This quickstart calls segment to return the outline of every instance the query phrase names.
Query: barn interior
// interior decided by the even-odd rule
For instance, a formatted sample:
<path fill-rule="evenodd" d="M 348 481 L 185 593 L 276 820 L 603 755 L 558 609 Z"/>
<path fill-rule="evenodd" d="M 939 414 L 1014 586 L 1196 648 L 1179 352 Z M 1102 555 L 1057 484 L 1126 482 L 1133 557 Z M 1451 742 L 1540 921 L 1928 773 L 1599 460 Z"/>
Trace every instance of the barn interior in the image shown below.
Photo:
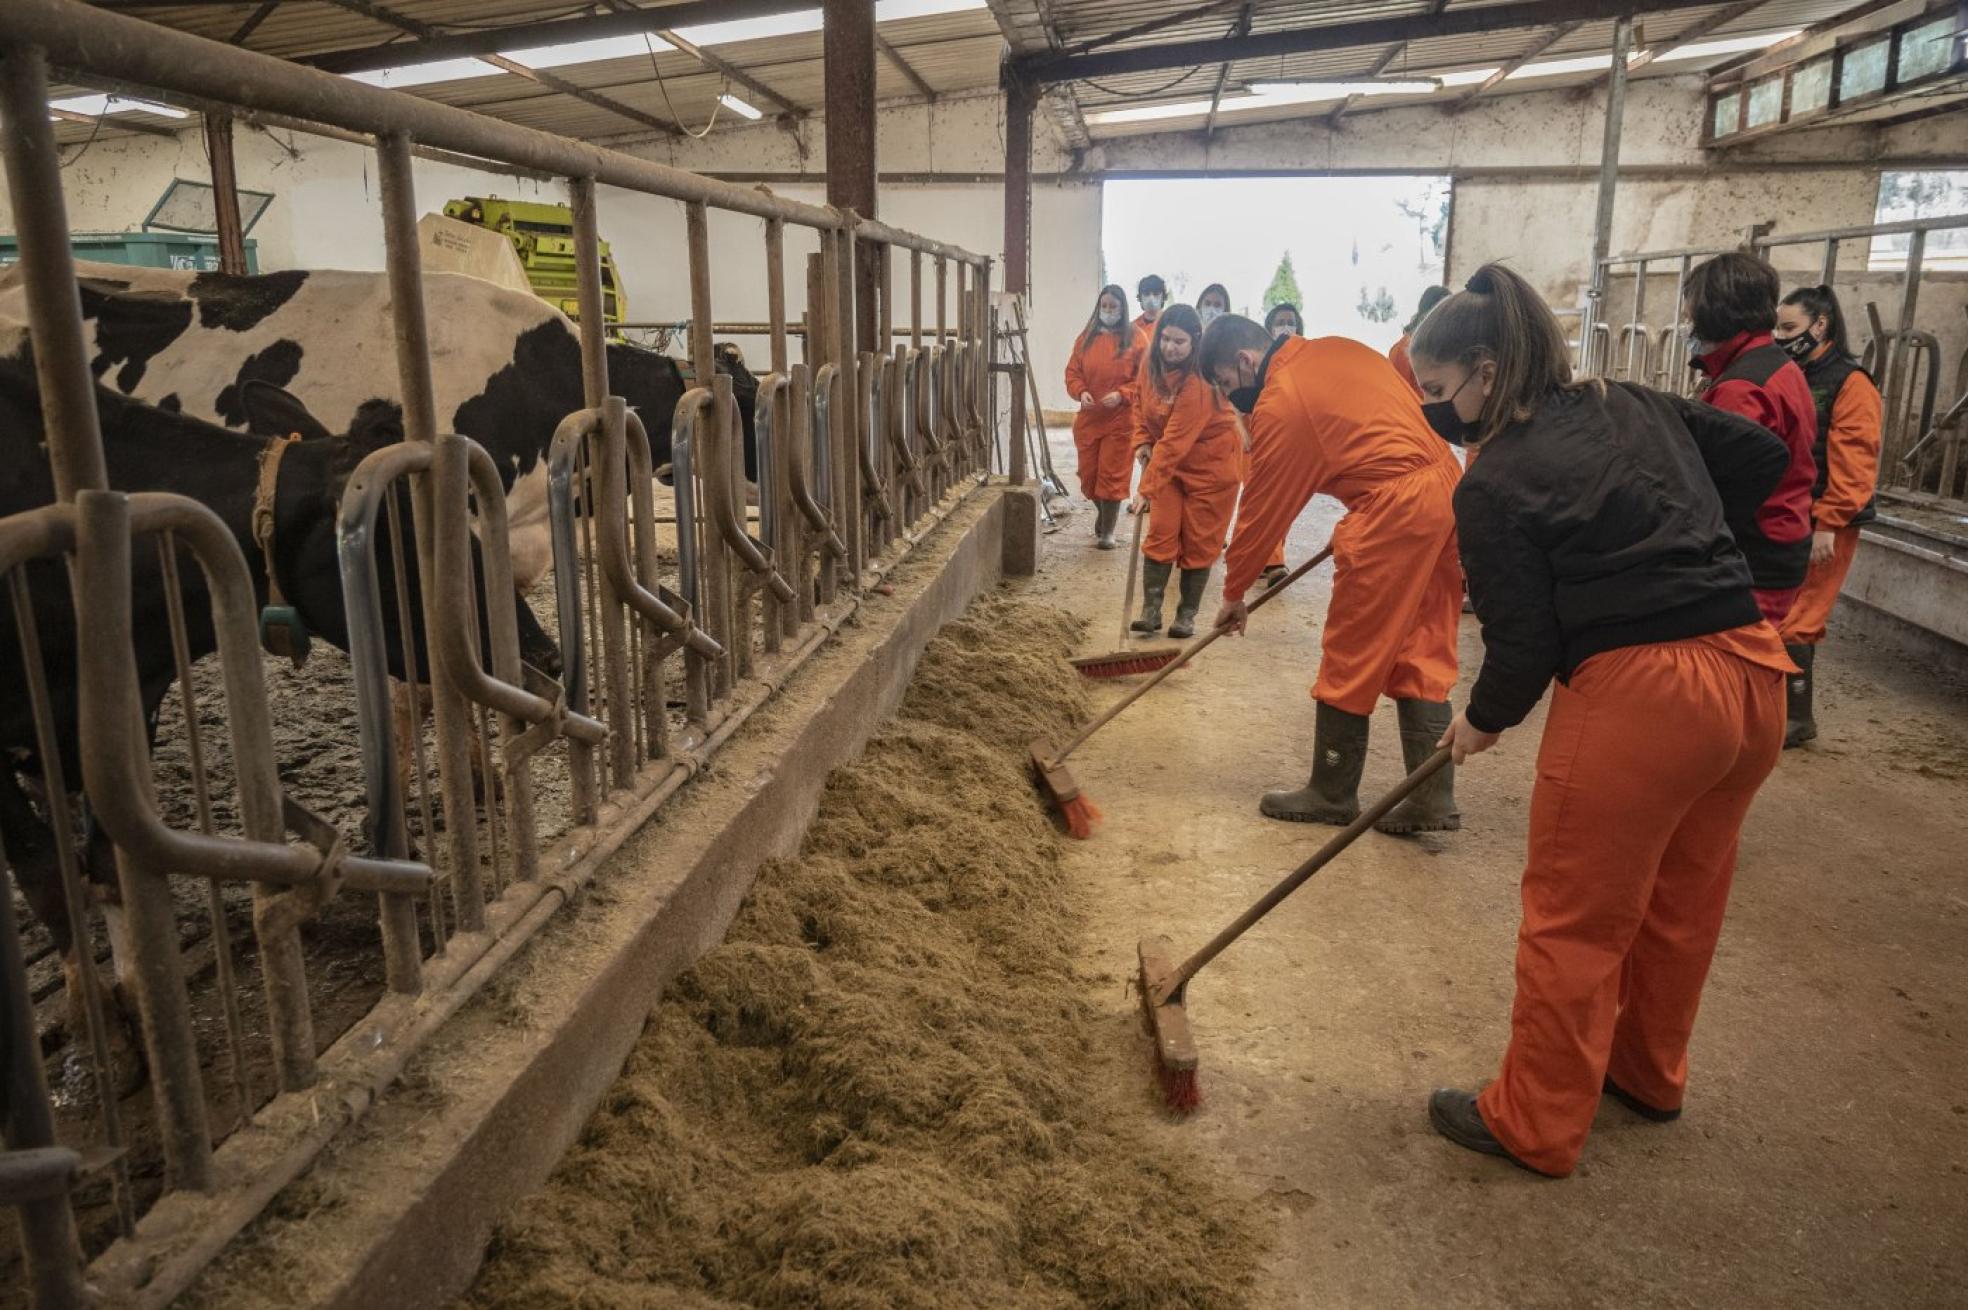
<path fill-rule="evenodd" d="M 622 0 L 5 0 L 0 13 L 0 419 L 0 675 L 10 680 L 0 818 L 0 1191 L 19 1241 L 0 1244 L 0 1310 L 80 1307 L 1954 1305 L 1968 1281 L 1968 1016 L 1962 1000 L 1968 824 L 1968 2 L 1954 0 Z M 1653 1124 L 1605 1100 L 1578 1168 L 1560 1182 L 1460 1152 L 1429 1128 L 1429 1089 L 1483 1085 L 1510 1033 L 1525 856 L 1550 702 L 1458 770 L 1459 832 L 1361 833 L 1204 971 L 1184 1003 L 1201 1055 L 1201 1104 L 1174 1113 L 1140 941 L 1198 947 L 1333 836 L 1259 814 L 1257 793 L 1304 776 L 1335 571 L 1313 563 L 1235 638 L 1182 661 L 1135 631 L 1137 550 L 1099 551 L 1070 369 L 1104 288 L 1168 273 L 1172 302 L 1221 277 L 1237 314 L 1295 302 L 1308 335 L 1406 342 L 1414 292 L 1501 261 L 1554 310 L 1577 374 L 1693 397 L 1684 299 L 1695 269 L 1734 251 L 1837 297 L 1880 401 L 1876 492 L 1815 663 L 1816 739 L 1783 753 L 1743 824 L 1732 897 L 1692 1041 L 1687 1115 Z M 1380 701 L 1360 799 L 1378 799 L 1412 766 Z M 1319 559 L 1346 507 L 1318 495 L 1283 542 L 1291 567 Z M 1454 635 L 1460 708 L 1485 661 L 1484 619 L 1465 612 Z M 1130 699 L 1059 771 L 1056 746 Z M 1226 575 L 1218 564 L 1195 630 L 1208 636 Z"/>

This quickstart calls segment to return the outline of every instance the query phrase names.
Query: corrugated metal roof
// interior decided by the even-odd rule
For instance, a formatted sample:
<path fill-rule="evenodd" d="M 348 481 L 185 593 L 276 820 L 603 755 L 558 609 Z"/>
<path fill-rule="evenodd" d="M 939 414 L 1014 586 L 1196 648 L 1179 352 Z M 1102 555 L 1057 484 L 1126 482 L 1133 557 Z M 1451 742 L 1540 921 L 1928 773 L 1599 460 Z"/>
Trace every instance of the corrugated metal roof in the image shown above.
<path fill-rule="evenodd" d="M 1005 37 L 992 10 L 1001 15 L 1019 51 L 1071 49 L 1172 15 L 1190 15 L 1154 31 L 1099 45 L 1108 50 L 1228 35 L 1241 7 L 1234 0 L 1195 16 L 1199 0 L 994 0 L 991 8 L 882 23 L 879 31 L 918 75 L 939 93 L 995 88 Z M 1368 78 L 1387 60 L 1384 78 L 1407 79 L 1501 66 L 1549 38 L 1548 27 L 1418 40 L 1398 47 L 1377 44 L 1239 61 L 1230 67 L 1226 90 L 1232 96 L 1254 82 L 1356 81 Z M 701 129 L 725 89 L 755 104 L 763 98 L 680 51 L 554 68 L 552 76 L 656 117 Z M 502 73 L 410 88 L 410 93 L 568 135 L 614 138 L 639 129 L 633 120 L 523 77 Z M 248 47 L 286 57 L 383 44 L 404 36 L 393 26 L 330 2 L 284 0 L 246 40 Z M 805 110 L 819 110 L 825 93 L 818 31 L 718 44 L 711 52 Z M 1731 7 L 1723 3 L 1641 17 L 1641 37 L 1647 44 L 1672 45 L 1681 33 L 1703 31 L 1704 40 L 1806 27 L 1850 9 L 1857 0 L 1771 0 L 1711 31 L 1710 23 Z M 620 7 L 595 0 L 577 5 L 541 0 L 390 0 L 389 11 L 449 33 L 538 22 Z M 1114 108 L 1209 98 L 1221 66 L 1206 65 L 1075 82 L 1072 91 L 1087 115 Z M 1434 13 L 1439 0 L 1258 0 L 1251 25 L 1257 33 Z M 258 8 L 254 0 L 135 11 L 150 21 L 224 41 Z M 1540 61 L 1610 52 L 1612 23 L 1584 24 L 1537 54 Z M 889 58 L 877 56 L 877 97 L 912 98 L 919 89 Z M 59 138 L 70 143 L 129 122 L 171 126 L 172 119 L 120 114 L 99 129 L 85 122 L 59 125 Z M 1591 83 L 1602 70 L 1506 82 L 1495 93 Z M 1093 124 L 1097 135 L 1177 130 L 1194 125 L 1184 118 L 1161 118 L 1138 124 Z M 1241 122 L 1329 113 L 1317 104 L 1235 112 L 1227 121 Z M 1719 54 L 1711 60 L 1649 66 L 1642 76 L 1695 71 L 1730 58 Z M 1451 9 L 1480 8 L 1506 0 L 1451 0 Z M 1375 96 L 1371 108 L 1411 101 Z M 642 4 L 657 13 L 668 3 Z"/>

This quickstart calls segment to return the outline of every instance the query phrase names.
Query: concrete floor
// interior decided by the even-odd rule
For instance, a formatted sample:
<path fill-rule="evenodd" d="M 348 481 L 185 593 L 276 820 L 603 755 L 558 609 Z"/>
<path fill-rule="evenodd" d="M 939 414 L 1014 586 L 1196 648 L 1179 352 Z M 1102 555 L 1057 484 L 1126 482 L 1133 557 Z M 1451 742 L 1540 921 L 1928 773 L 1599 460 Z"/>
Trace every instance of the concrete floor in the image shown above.
<path fill-rule="evenodd" d="M 1734 898 L 1694 1043 L 1688 1111 L 1677 1125 L 1651 1125 L 1606 1101 L 1577 1174 L 1551 1182 L 1451 1146 L 1428 1128 L 1424 1099 L 1434 1086 L 1479 1086 L 1493 1075 L 1506 1040 L 1527 806 L 1542 712 L 1460 773 L 1463 832 L 1405 841 L 1371 833 L 1196 979 L 1188 1005 L 1201 1049 L 1205 1105 L 1193 1120 L 1157 1129 L 1200 1147 L 1274 1224 L 1256 1301 L 1264 1306 L 1962 1305 L 1968 1268 L 1968 688 L 1836 633 L 1819 660 L 1821 740 L 1783 758 L 1747 825 Z M 1331 571 L 1322 569 L 1260 614 L 1249 637 L 1220 643 L 1093 740 L 1072 766 L 1107 821 L 1068 857 L 1095 896 L 1087 967 L 1110 1015 L 1112 1077 L 1139 1080 L 1143 1118 L 1157 1118 L 1131 979 L 1136 938 L 1160 930 L 1185 947 L 1206 938 L 1324 840 L 1331 830 L 1270 823 L 1254 809 L 1262 789 L 1302 782 L 1310 760 L 1312 677 Z M 1050 537 L 1032 593 L 1090 617 L 1089 652 L 1114 648 L 1127 553 L 1091 550 L 1091 510 L 1081 507 Z M 1401 772 L 1392 705 L 1381 705 L 1363 794 L 1389 786 Z M 1340 507 L 1322 498 L 1301 519 L 1290 544 L 1294 562 L 1323 544 Z M 1476 623 L 1463 619 L 1465 680 L 1481 660 Z M 1071 479 L 1070 446 L 1054 458 Z"/>

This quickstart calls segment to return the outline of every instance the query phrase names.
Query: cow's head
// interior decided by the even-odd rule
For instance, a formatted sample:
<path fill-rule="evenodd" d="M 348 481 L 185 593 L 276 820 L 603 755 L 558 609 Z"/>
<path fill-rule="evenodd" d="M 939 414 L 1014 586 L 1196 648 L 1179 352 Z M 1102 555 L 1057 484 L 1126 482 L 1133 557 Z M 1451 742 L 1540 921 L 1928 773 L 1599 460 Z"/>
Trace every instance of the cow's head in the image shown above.
<path fill-rule="evenodd" d="M 295 396 L 268 383 L 251 383 L 243 396 L 250 431 L 263 437 L 302 437 L 282 457 L 275 497 L 274 559 L 283 590 L 309 629 L 342 650 L 350 648 L 349 625 L 342 587 L 337 532 L 342 497 L 358 464 L 372 452 L 404 440 L 400 408 L 394 402 L 370 401 L 361 406 L 346 433 L 332 434 Z M 393 491 L 395 516 L 386 502 L 376 517 L 375 556 L 385 645 L 390 671 L 394 677 L 428 681 L 429 659 L 421 620 L 422 602 L 417 561 L 408 546 L 413 520 L 407 483 L 401 481 Z M 517 616 L 522 657 L 555 677 L 560 673 L 559 650 L 522 599 Z M 404 560 L 403 578 L 413 619 L 407 648 L 399 613 L 396 574 L 400 555 Z M 484 604 L 477 606 L 481 660 L 490 668 L 490 633 Z M 406 547 L 400 552 L 392 520 L 402 528 Z M 475 563 L 479 559 L 480 545 L 475 538 L 470 545 Z"/>
<path fill-rule="evenodd" d="M 613 343 L 608 346 L 609 388 L 636 411 L 649 435 L 653 469 L 670 463 L 674 410 L 686 387 L 678 361 L 661 353 L 625 343 Z M 731 368 L 723 355 L 728 346 L 721 345 L 715 358 L 717 371 L 732 376 L 734 400 L 738 407 L 747 479 L 756 481 L 757 467 L 754 415 L 758 385 L 739 357 Z"/>

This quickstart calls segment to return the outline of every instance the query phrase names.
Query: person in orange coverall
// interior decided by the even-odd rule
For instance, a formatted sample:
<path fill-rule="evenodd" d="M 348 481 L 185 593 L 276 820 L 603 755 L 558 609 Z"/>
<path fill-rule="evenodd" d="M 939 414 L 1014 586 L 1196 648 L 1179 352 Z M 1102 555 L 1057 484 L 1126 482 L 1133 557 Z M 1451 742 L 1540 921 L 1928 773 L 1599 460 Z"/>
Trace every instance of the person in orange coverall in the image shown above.
<path fill-rule="evenodd" d="M 1791 462 L 1785 443 L 1753 420 L 1632 384 L 1573 380 L 1566 338 L 1555 317 L 1520 276 L 1487 264 L 1419 327 L 1412 354 L 1430 424 L 1448 440 L 1482 446 L 1455 494 L 1456 526 L 1484 641 L 1484 660 L 1466 703 L 1443 738 L 1456 762 L 1488 749 L 1552 690 L 1532 796 L 1509 1042 L 1496 1079 L 1479 1093 L 1442 1088 L 1429 1097 L 1430 1123 L 1454 1143 L 1554 1177 L 1572 1172 L 1605 1094 L 1653 1123 L 1679 1117 L 1687 1088 L 1689 1040 L 1726 909 L 1744 817 L 1780 754 L 1786 657 L 1774 628 L 1762 617 L 1736 524 L 1752 523 Z"/>
<path fill-rule="evenodd" d="M 1334 583 L 1323 632 L 1321 661 L 1312 694 L 1317 702 L 1313 770 L 1304 788 L 1266 793 L 1258 807 L 1266 817 L 1343 826 L 1357 816 L 1371 713 L 1382 694 L 1396 700 L 1404 757 L 1411 771 L 1431 754 L 1450 719 L 1448 697 L 1457 677 L 1456 637 L 1463 585 L 1456 550 L 1452 495 L 1461 470 L 1448 446 L 1429 430 L 1417 397 L 1382 354 L 1346 337 L 1273 337 L 1250 319 L 1228 314 L 1205 331 L 1202 367 L 1250 418 L 1251 464 L 1238 531 L 1228 551 L 1222 608 L 1215 621 L 1243 630 L 1244 598 L 1269 554 L 1313 495 L 1322 492 L 1342 500 L 1349 511 L 1334 530 Z M 1451 770 L 1443 768 L 1379 823 L 1383 831 L 1405 833 L 1459 828 Z"/>
<path fill-rule="evenodd" d="M 1180 566 L 1180 597 L 1169 635 L 1183 640 L 1194 635 L 1195 622 L 1214 562 L 1222 553 L 1241 483 L 1244 458 L 1239 424 L 1223 397 L 1196 369 L 1196 349 L 1203 332 L 1198 311 L 1184 304 L 1166 309 L 1158 323 L 1135 410 L 1137 448 L 1150 452 L 1133 509 L 1150 514 L 1143 552 L 1143 609 L 1132 630 L 1152 635 L 1160 632 L 1163 597 L 1172 572 Z"/>
<path fill-rule="evenodd" d="M 1811 512 L 1813 531 L 1807 577 L 1778 629 L 1789 655 L 1801 671 L 1789 683 L 1785 748 L 1797 747 L 1817 736 L 1813 707 L 1814 650 L 1824 639 L 1828 620 L 1855 555 L 1861 526 L 1877 517 L 1874 500 L 1881 449 L 1883 405 L 1877 386 L 1851 353 L 1843 309 L 1829 285 L 1793 290 L 1779 306 L 1776 341 L 1802 369 L 1816 407 L 1815 479 Z"/>
<path fill-rule="evenodd" d="M 1094 533 L 1100 549 L 1116 548 L 1115 531 L 1122 505 L 1129 497 L 1132 470 L 1131 455 L 1134 432 L 1132 402 L 1141 352 L 1135 325 L 1128 321 L 1126 294 L 1115 284 L 1101 290 L 1092 316 L 1076 341 L 1065 370 L 1065 385 L 1080 407 L 1073 426 L 1082 495 L 1097 505 Z"/>

